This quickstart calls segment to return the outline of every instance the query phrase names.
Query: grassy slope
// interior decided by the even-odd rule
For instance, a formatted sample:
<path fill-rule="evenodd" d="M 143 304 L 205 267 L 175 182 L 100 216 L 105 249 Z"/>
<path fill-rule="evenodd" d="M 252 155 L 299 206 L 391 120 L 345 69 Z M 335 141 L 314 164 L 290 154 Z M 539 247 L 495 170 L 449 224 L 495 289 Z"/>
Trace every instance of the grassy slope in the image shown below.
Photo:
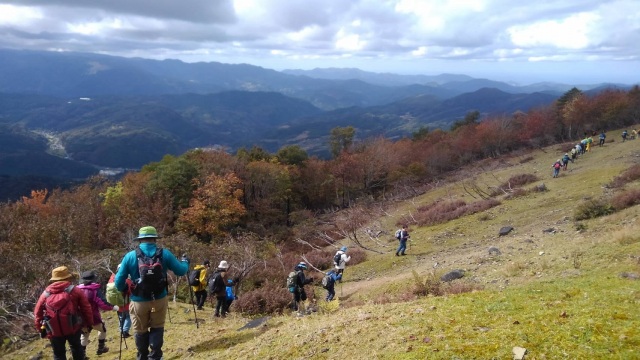
<path fill-rule="evenodd" d="M 602 186 L 637 160 L 639 141 L 619 142 L 619 132 L 611 132 L 609 138 L 617 140 L 582 157 L 557 179 L 551 178 L 551 164 L 562 154 L 558 145 L 531 153 L 535 160 L 519 163 L 523 156 L 485 162 L 477 165 L 475 182 L 482 187 L 495 186 L 516 174 L 536 173 L 550 190 L 503 202 L 498 207 L 441 225 L 411 229 L 412 241 L 407 257 L 393 257 L 395 242 L 389 239 L 385 248 L 375 244 L 366 244 L 387 252 L 383 255 L 370 255 L 367 262 L 347 268 L 344 284 L 337 286 L 339 302 L 320 306 L 319 312 L 303 318 L 286 315 L 273 317 L 257 329 L 235 331 L 248 321 L 236 313 L 223 320 L 213 318 L 210 308 L 197 314 L 204 319 L 197 331 L 189 305 L 171 304 L 172 324 L 167 323 L 165 339 L 165 359 L 205 359 L 222 358 L 245 359 L 365 359 L 511 359 L 514 345 L 527 348 L 527 359 L 640 359 L 640 314 L 637 310 L 640 300 L 640 282 L 619 277 L 622 272 L 639 273 L 640 239 L 637 206 L 605 217 L 582 222 L 587 230 L 578 232 L 572 218 L 576 206 L 586 199 L 600 197 L 608 191 Z M 465 281 L 485 289 L 469 293 L 405 301 L 414 283 L 411 269 L 426 278 L 430 273 L 438 276 L 453 269 L 467 270 Z M 384 228 L 392 230 L 398 216 L 415 211 L 415 207 L 442 197 L 474 201 L 458 182 L 452 182 L 389 211 L 391 215 L 375 220 Z M 49 360 L 51 353 L 44 341 L 37 341 L 5 359 L 23 359 L 40 351 Z M 99 358 L 117 359 L 118 339 L 112 329 L 107 340 L 112 351 Z M 123 351 L 123 359 L 135 359 L 133 339 L 129 339 L 129 350 Z M 507 236 L 497 237 L 498 229 L 509 224 L 516 229 Z M 109 330 L 116 327 L 117 317 L 105 313 Z M 503 254 L 490 256 L 487 250 L 491 246 L 498 247 Z M 89 356 L 95 359 L 96 340 L 89 345 Z M 553 227 L 555 234 L 542 232 Z M 639 187 L 637 181 L 627 187 Z"/>

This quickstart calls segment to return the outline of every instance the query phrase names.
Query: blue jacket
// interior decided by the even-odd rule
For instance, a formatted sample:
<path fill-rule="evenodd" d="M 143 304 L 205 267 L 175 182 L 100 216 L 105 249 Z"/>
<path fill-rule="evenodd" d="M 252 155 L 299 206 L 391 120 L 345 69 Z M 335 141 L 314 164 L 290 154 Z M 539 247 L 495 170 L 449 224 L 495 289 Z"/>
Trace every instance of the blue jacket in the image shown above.
<path fill-rule="evenodd" d="M 123 258 L 119 269 L 115 276 L 114 281 L 116 288 L 120 291 L 125 291 L 127 287 L 126 284 L 126 279 L 130 276 L 134 284 L 138 282 L 140 277 L 135 249 L 127 253 Z M 186 274 L 189 268 L 188 262 L 180 262 L 170 250 L 163 248 L 162 261 L 162 266 L 165 277 L 168 269 L 178 276 L 182 276 Z M 142 242 L 138 245 L 143 253 L 150 257 L 154 255 L 156 251 L 156 242 Z M 131 301 L 139 302 L 150 301 L 153 299 L 136 296 L 132 294 Z M 167 294 L 166 288 L 156 299 L 164 298 Z"/>
<path fill-rule="evenodd" d="M 231 286 L 226 286 L 226 300 L 235 300 L 236 298 L 233 292 L 233 287 Z"/>

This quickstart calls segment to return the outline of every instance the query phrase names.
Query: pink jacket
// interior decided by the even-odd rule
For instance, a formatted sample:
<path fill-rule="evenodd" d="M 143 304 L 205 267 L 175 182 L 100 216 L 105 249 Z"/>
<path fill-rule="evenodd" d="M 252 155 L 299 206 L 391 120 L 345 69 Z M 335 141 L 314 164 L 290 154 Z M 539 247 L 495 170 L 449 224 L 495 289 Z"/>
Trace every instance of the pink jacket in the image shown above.
<path fill-rule="evenodd" d="M 96 283 L 92 283 L 88 285 L 82 284 L 78 285 L 77 288 L 81 289 L 84 293 L 92 308 L 93 321 L 92 325 L 100 324 L 102 321 L 100 310 L 107 311 L 113 310 L 113 305 L 108 304 L 102 297 L 100 290 L 100 284 Z"/>

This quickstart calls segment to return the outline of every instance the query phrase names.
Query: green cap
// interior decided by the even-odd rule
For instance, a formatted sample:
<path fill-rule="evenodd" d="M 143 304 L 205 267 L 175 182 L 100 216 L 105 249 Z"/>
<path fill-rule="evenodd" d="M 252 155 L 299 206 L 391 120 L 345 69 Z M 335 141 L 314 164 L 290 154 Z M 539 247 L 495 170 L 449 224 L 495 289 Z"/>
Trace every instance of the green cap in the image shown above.
<path fill-rule="evenodd" d="M 146 226 L 139 229 L 139 234 L 137 238 L 135 239 L 152 238 L 158 238 L 157 230 L 152 226 Z"/>

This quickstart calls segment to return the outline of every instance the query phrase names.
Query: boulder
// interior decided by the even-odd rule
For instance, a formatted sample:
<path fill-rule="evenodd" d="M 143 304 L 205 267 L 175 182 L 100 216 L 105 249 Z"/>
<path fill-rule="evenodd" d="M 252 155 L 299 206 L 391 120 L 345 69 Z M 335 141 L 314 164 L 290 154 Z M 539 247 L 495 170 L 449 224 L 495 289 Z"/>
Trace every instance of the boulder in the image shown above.
<path fill-rule="evenodd" d="M 506 227 L 502 227 L 499 232 L 499 236 L 504 236 L 510 233 L 514 228 L 510 226 L 504 226 Z"/>
<path fill-rule="evenodd" d="M 449 282 L 464 277 L 464 275 L 465 271 L 461 269 L 457 269 L 447 273 L 442 276 L 441 276 L 440 280 L 444 282 Z"/>

